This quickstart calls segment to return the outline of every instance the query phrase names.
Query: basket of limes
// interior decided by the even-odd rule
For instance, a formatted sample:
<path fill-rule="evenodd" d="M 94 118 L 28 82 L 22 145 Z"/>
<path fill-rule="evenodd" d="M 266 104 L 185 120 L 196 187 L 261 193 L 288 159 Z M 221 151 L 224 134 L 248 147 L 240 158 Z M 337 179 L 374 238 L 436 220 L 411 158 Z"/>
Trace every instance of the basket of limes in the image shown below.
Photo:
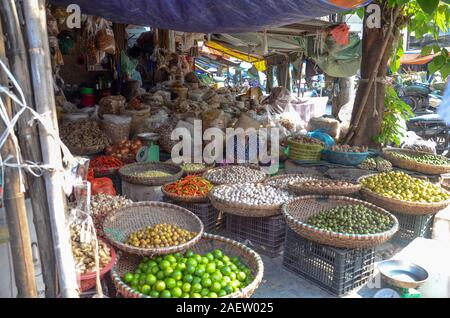
<path fill-rule="evenodd" d="M 230 239 L 205 233 L 202 238 L 195 246 L 183 253 L 176 253 L 152 258 L 142 257 L 133 254 L 121 253 L 112 269 L 112 278 L 118 292 L 126 298 L 200 298 L 204 297 L 247 298 L 251 296 L 260 284 L 263 276 L 263 264 L 259 255 L 244 245 Z"/>

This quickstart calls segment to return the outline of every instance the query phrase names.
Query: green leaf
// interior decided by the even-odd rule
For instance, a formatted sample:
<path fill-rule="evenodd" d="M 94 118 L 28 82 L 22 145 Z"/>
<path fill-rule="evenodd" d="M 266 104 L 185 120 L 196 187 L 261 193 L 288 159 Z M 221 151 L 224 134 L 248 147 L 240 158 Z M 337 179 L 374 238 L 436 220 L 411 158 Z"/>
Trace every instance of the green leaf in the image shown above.
<path fill-rule="evenodd" d="M 446 5 L 441 5 L 436 12 L 435 17 L 435 22 L 438 27 L 442 32 L 446 32 L 448 29 L 447 25 Z"/>
<path fill-rule="evenodd" d="M 363 19 L 365 15 L 365 7 L 360 7 L 362 8 L 358 8 L 356 11 L 357 16 L 361 19 Z"/>
<path fill-rule="evenodd" d="M 439 45 L 435 44 L 431 47 L 433 47 L 433 53 L 435 53 L 435 54 L 440 52 L 441 51 L 441 47 L 440 49 Z"/>
<path fill-rule="evenodd" d="M 448 61 L 440 70 L 442 78 L 448 78 L 446 77 L 450 75 L 450 64 Z"/>
<path fill-rule="evenodd" d="M 427 56 L 431 54 L 432 52 L 432 47 L 428 46 L 426 46 L 422 48 L 421 53 L 420 55 L 423 56 Z"/>
<path fill-rule="evenodd" d="M 435 60 L 434 58 L 428 65 L 428 69 L 430 73 L 430 75 L 435 73 L 435 72 L 439 70 L 440 67 L 440 63 L 439 65 Z"/>
<path fill-rule="evenodd" d="M 432 15 L 437 8 L 439 4 L 439 0 L 416 0 L 418 4 L 419 4 L 423 11 L 430 15 Z"/>

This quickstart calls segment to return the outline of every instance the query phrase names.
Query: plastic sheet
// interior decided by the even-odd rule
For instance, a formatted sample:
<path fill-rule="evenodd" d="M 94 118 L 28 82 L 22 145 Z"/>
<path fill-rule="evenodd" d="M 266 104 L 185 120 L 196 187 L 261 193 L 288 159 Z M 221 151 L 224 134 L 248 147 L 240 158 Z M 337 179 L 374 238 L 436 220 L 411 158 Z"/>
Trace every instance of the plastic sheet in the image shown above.
<path fill-rule="evenodd" d="M 130 23 L 140 25 L 147 25 L 159 28 L 190 32 L 215 33 L 255 31 L 262 30 L 269 27 L 276 27 L 287 24 L 300 22 L 346 10 L 355 5 L 364 5 L 372 1 L 350 0 L 341 2 L 322 0 L 225 0 L 220 1 L 212 0 L 136 0 L 132 1 L 114 0 L 97 0 L 94 5 L 91 0 L 51 0 L 50 3 L 64 6 L 75 4 L 80 5 L 82 13 L 100 16 L 117 23 Z M 341 5 L 346 7 L 337 6 L 332 3 Z"/>

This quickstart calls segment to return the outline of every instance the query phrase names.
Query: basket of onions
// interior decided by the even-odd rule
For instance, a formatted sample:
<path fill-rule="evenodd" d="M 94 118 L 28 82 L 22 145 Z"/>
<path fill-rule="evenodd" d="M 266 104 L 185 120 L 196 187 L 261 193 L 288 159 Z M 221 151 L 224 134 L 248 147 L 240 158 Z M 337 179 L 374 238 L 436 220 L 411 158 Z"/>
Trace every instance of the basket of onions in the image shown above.
<path fill-rule="evenodd" d="M 106 147 L 105 151 L 106 155 L 110 155 L 120 159 L 125 163 L 133 163 L 136 159 L 136 155 L 142 146 L 141 140 L 137 139 L 131 140 L 124 140 L 118 143 L 111 146 Z"/>

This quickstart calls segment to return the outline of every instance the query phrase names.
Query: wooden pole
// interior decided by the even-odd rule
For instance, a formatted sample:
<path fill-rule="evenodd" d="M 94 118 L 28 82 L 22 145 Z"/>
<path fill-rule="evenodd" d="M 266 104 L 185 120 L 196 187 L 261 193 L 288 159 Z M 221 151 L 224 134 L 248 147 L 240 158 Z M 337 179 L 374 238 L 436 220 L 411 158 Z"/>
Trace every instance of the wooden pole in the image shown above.
<path fill-rule="evenodd" d="M 37 178 L 30 174 L 26 174 L 33 212 L 33 219 L 36 231 L 40 256 L 43 278 L 45 285 L 45 294 L 47 298 L 52 298 L 56 297 L 56 287 L 57 289 L 55 258 L 53 247 L 53 240 L 51 234 L 51 227 L 48 209 L 47 199 L 45 195 L 45 184 L 43 178 Z M 12 73 L 21 87 L 29 107 L 34 105 L 28 65 L 28 60 L 21 28 L 14 0 L 5 0 L 0 3 L 0 12 L 3 24 L 3 28 L 7 36 L 8 49 L 6 53 L 10 64 Z M 19 142 L 23 158 L 33 162 L 42 162 L 38 131 L 36 126 L 31 126 L 27 123 L 33 118 L 29 112 L 24 112 L 21 116 L 18 122 L 18 132 Z"/>
<path fill-rule="evenodd" d="M 24 194 L 21 190 L 18 169 L 5 166 L 4 169 L 3 200 L 10 238 L 10 247 L 13 261 L 15 282 L 17 289 L 19 298 L 37 298 L 34 265 L 32 257 L 31 244 L 27 216 Z M 18 163 L 16 148 L 14 142 L 16 138 L 14 134 L 8 136 L 8 139 L 1 149 L 2 160 L 5 160 L 8 156 L 12 157 L 10 163 Z M 0 58 L 5 65 L 8 65 L 5 50 L 5 44 L 2 26 L 0 22 Z M 6 107 L 6 116 L 11 118 L 12 114 L 12 106 L 10 98 L 6 96 L 1 96 Z M 9 80 L 5 72 L 0 72 L 0 85 L 8 87 Z M 2 119 L 0 122 L 0 131 L 8 130 Z"/>
<path fill-rule="evenodd" d="M 75 268 L 71 249 L 69 233 L 66 228 L 65 209 L 66 199 L 63 192 L 63 185 L 64 179 L 60 146 L 50 132 L 58 135 L 58 127 L 55 102 L 54 98 L 53 81 L 48 40 L 47 35 L 45 1 L 35 0 L 28 0 L 22 2 L 26 25 L 28 49 L 31 68 L 31 73 L 36 111 L 47 116 L 46 129 L 40 129 L 40 139 L 43 163 L 55 168 L 44 173 L 49 209 L 59 282 L 62 297 L 78 297 Z"/>

